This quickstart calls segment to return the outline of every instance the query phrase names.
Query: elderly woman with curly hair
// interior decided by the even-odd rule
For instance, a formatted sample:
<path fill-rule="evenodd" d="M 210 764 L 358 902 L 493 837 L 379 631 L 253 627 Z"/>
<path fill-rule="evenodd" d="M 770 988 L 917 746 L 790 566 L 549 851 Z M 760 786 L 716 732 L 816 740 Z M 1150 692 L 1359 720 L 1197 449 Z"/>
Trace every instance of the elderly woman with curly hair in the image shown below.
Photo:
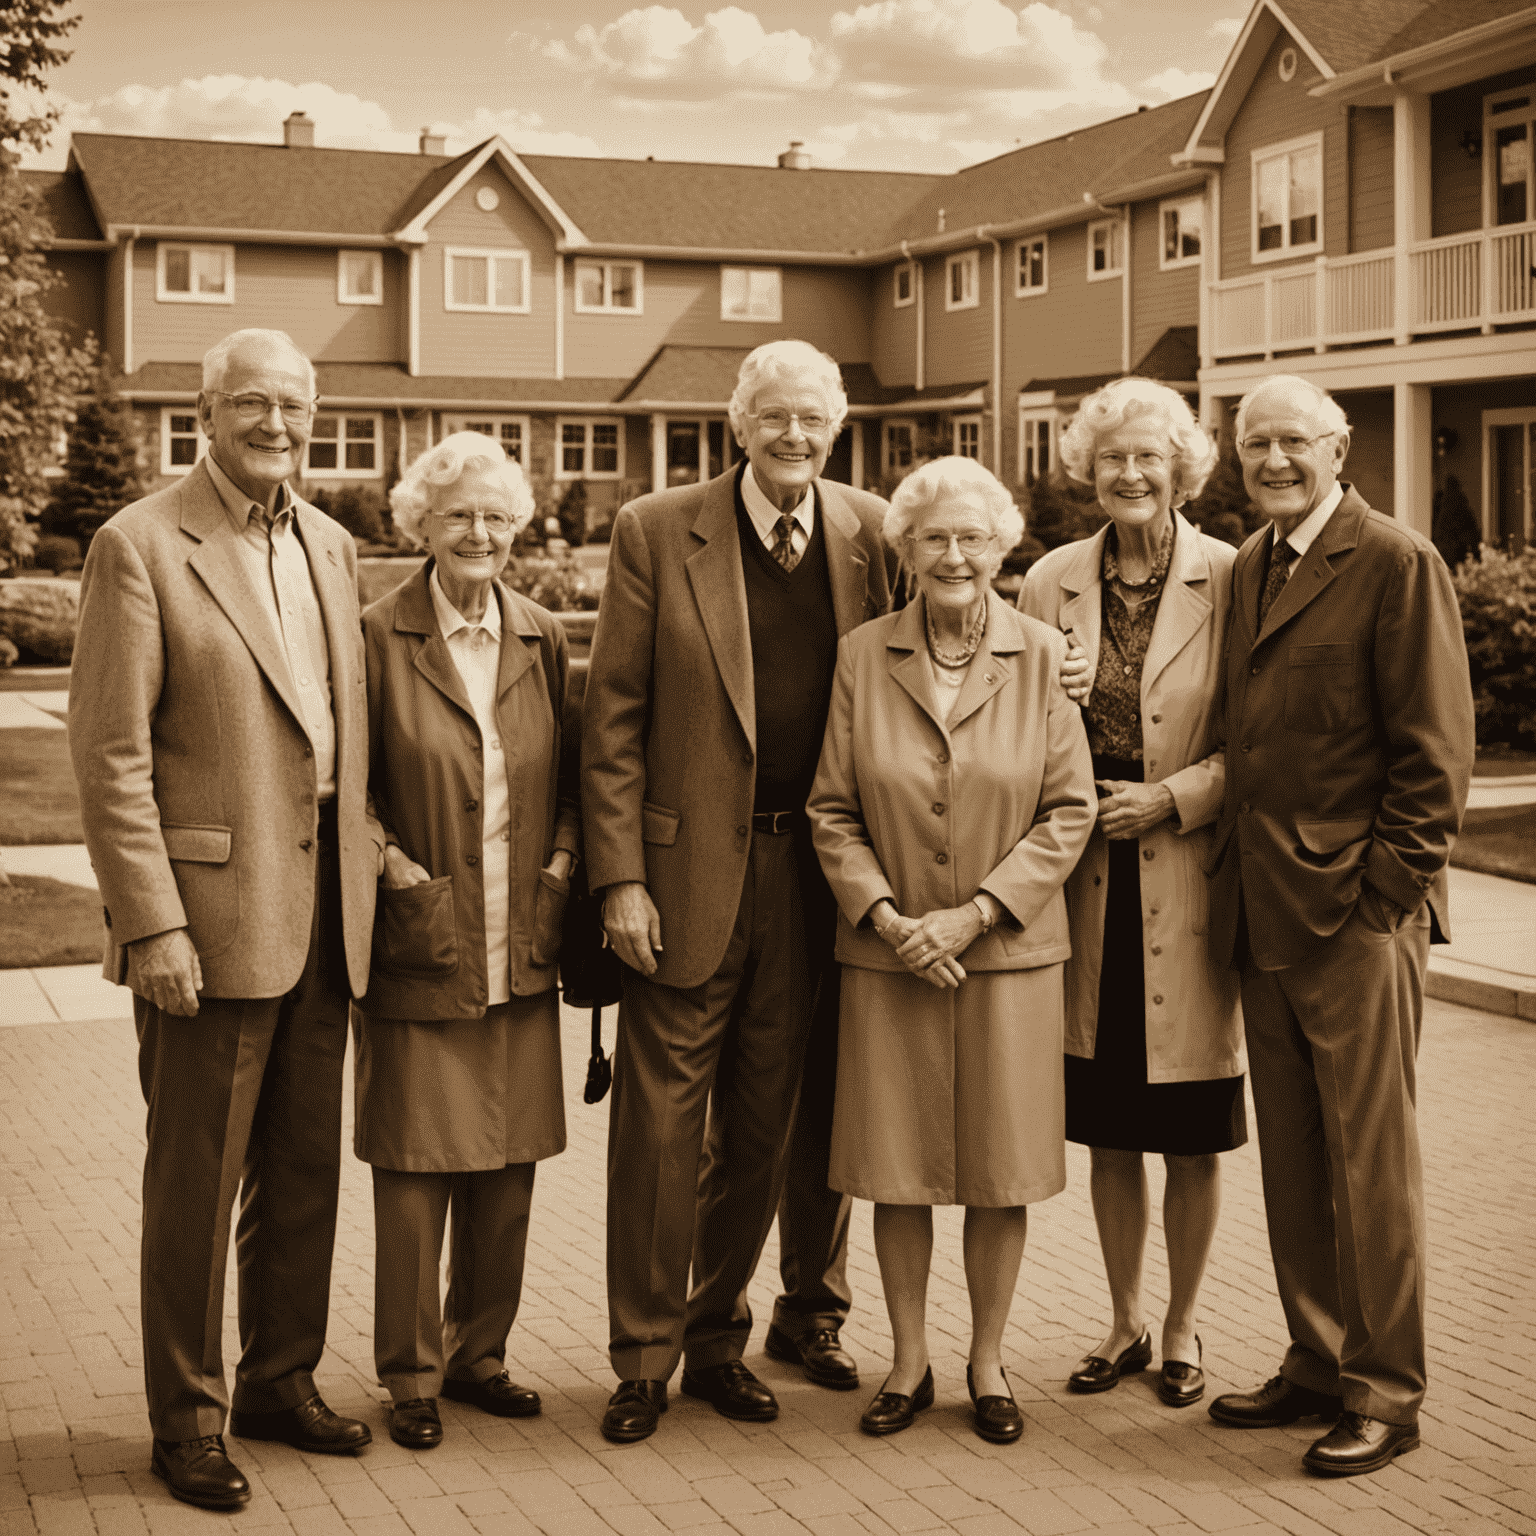
<path fill-rule="evenodd" d="M 1170 1281 L 1157 1392 L 1169 1406 L 1188 1406 L 1205 1391 L 1195 1309 L 1221 1203 L 1218 1154 L 1246 1142 L 1238 975 L 1213 965 L 1207 948 L 1208 900 L 1203 858 L 1223 796 L 1224 764 L 1217 746 L 1217 691 L 1231 606 L 1232 547 L 1202 534 L 1177 508 L 1201 491 L 1217 453 L 1180 394 L 1146 379 L 1115 380 L 1085 400 L 1061 440 L 1060 458 L 1071 478 L 1094 486 L 1109 523 L 1094 536 L 1053 550 L 1029 569 L 1019 609 L 1066 633 L 1086 655 L 1082 675 L 1092 684 L 1083 707 L 1100 799 L 1097 827 L 1066 887 L 1073 955 L 1066 968 L 1066 1135 L 1091 1148 L 1091 1192 L 1113 1305 L 1112 1329 L 1068 1378 L 1074 1392 L 1101 1393 L 1152 1363 L 1152 1343 L 1140 1289 L 1149 1200 L 1142 1155 L 1162 1154 L 1166 1170 L 1163 1217 Z"/>
<path fill-rule="evenodd" d="M 934 1205 L 964 1205 L 964 1262 L 973 1313 L 967 1375 L 977 1433 L 996 1444 L 1017 1440 L 1024 1426 L 1006 1379 L 1001 1346 L 1025 1243 L 1027 1205 L 1058 1193 L 1065 1184 L 1062 1089 L 1063 965 L 1070 951 L 1063 884 L 1087 842 L 1095 815 L 1091 760 L 1080 715 L 1057 681 L 1068 646 L 1056 630 L 1013 611 L 990 591 L 1002 558 L 1022 534 L 1022 519 L 1005 489 L 974 460 L 950 456 L 927 464 L 904 480 L 893 497 L 883 533 L 915 576 L 917 598 L 902 611 L 867 623 L 841 640 L 824 746 L 808 808 L 819 858 L 839 906 L 836 956 L 842 963 L 841 1029 L 830 1170 L 831 1186 L 875 1203 L 874 1236 L 896 1351 L 889 1375 L 860 1423 L 879 1436 L 905 1428 L 936 1396 L 924 1321 Z"/>
<path fill-rule="evenodd" d="M 375 1360 L 391 1399 L 389 1434 L 400 1445 L 423 1450 L 441 1442 L 438 1394 L 502 1417 L 539 1412 L 538 1392 L 511 1381 L 502 1364 L 518 1309 L 535 1164 L 565 1148 L 555 957 L 568 879 L 578 845 L 577 785 L 560 781 L 561 726 L 569 654 L 562 626 L 552 615 L 497 580 L 535 504 L 520 468 L 493 439 L 467 432 L 451 435 L 417 459 L 390 495 L 397 528 L 430 552 L 423 569 L 363 613 L 371 752 L 370 793 L 387 839 L 369 988 L 356 1016 L 356 1155 L 373 1166 L 376 1237 Z M 446 1217 L 452 1212 L 446 1305 L 440 1304 L 439 1267 Z"/>

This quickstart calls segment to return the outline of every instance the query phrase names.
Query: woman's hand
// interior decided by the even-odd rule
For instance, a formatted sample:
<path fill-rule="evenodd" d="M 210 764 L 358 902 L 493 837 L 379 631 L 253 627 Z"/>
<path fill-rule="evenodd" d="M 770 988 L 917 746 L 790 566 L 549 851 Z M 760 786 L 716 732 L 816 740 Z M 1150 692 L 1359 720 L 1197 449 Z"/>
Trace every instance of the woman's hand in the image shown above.
<path fill-rule="evenodd" d="M 1091 690 L 1092 680 L 1090 676 L 1086 652 L 1080 645 L 1074 643 L 1066 653 L 1059 675 L 1059 683 L 1070 699 L 1080 704 L 1085 700 Z"/>
<path fill-rule="evenodd" d="M 387 889 L 397 890 L 428 882 L 433 878 L 427 870 L 410 859 L 397 844 L 388 844 L 384 851 L 384 882 Z"/>
<path fill-rule="evenodd" d="M 950 909 L 937 909 L 910 923 L 906 935 L 896 947 L 897 958 L 914 973 L 932 979 L 935 972 L 941 978 L 936 984 L 943 986 L 958 986 L 966 974 L 958 959 L 983 930 L 981 914 L 973 902 Z"/>
<path fill-rule="evenodd" d="M 941 957 L 936 963 L 932 960 L 921 966 L 900 952 L 910 939 L 921 931 L 921 921 L 901 916 L 888 899 L 878 904 L 872 911 L 871 920 L 879 937 L 897 952 L 904 965 L 913 975 L 939 988 L 957 988 L 965 978 L 965 972 L 956 959 Z"/>
<path fill-rule="evenodd" d="M 1165 820 L 1177 809 L 1173 793 L 1163 783 L 1141 784 L 1129 781 L 1095 780 L 1097 785 L 1112 792 L 1098 802 L 1098 823 L 1109 840 L 1130 840 L 1140 837 Z"/>
<path fill-rule="evenodd" d="M 574 867 L 574 856 L 566 849 L 556 849 L 544 871 L 557 880 L 564 882 L 568 879 Z"/>

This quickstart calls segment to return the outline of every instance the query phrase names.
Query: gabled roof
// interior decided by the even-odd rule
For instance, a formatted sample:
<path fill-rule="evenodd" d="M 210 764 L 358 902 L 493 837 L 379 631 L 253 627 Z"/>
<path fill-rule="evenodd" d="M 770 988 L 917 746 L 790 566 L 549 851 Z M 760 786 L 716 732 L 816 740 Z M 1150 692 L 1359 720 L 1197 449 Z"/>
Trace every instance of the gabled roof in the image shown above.
<path fill-rule="evenodd" d="M 21 171 L 22 183 L 40 194 L 43 210 L 51 221 L 55 239 L 99 241 L 102 237 L 81 177 L 74 171 Z"/>
<path fill-rule="evenodd" d="M 1168 328 L 1132 370 L 1133 374 L 1165 382 L 1185 382 L 1197 380 L 1200 363 L 1197 326 L 1180 326 Z"/>
<path fill-rule="evenodd" d="M 728 400 L 733 392 L 741 364 L 751 349 L 746 347 L 710 347 L 666 344 L 662 346 L 619 395 L 618 399 L 688 402 Z"/>

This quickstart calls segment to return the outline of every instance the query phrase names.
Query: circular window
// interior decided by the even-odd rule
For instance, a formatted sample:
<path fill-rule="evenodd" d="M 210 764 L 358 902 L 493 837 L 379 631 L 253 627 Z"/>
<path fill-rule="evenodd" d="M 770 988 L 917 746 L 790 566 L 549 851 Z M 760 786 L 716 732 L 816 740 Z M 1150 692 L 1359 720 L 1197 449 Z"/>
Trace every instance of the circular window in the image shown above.
<path fill-rule="evenodd" d="M 487 185 L 479 189 L 475 198 L 476 204 L 482 211 L 491 212 L 499 206 L 500 199 L 497 191 Z M 1294 57 L 1293 55 L 1292 72 L 1294 72 Z"/>
<path fill-rule="evenodd" d="M 1291 47 L 1287 47 L 1281 53 L 1278 60 L 1278 73 L 1281 81 L 1288 82 L 1294 78 L 1297 69 L 1298 59 L 1296 50 Z"/>

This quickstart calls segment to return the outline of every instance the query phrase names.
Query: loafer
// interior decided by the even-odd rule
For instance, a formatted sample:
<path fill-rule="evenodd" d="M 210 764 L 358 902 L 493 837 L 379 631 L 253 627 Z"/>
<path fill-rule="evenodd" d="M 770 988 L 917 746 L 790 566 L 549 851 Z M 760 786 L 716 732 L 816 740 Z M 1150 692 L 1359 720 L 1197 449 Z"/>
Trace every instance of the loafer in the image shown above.
<path fill-rule="evenodd" d="M 973 1416 L 974 1427 L 979 1436 L 995 1444 L 1010 1444 L 1018 1440 L 1023 1433 L 1024 1421 L 1010 1390 L 1007 1395 L 985 1395 L 978 1398 L 975 1390 L 971 1366 L 967 1363 L 967 1385 L 974 1411 Z M 1006 1384 L 1006 1369 L 1002 1373 Z"/>
<path fill-rule="evenodd" d="M 1304 1465 L 1314 1473 L 1325 1476 L 1347 1476 L 1377 1471 L 1387 1466 L 1397 1456 L 1417 1448 L 1421 1444 L 1417 1421 L 1407 1424 L 1387 1423 L 1346 1409 L 1330 1431 L 1312 1445 L 1303 1457 Z"/>
<path fill-rule="evenodd" d="M 1175 1407 L 1190 1406 L 1204 1396 L 1205 1380 L 1203 1372 L 1203 1344 L 1197 1334 L 1196 1338 L 1198 1363 L 1193 1365 L 1182 1361 L 1164 1359 L 1157 1387 L 1158 1396 L 1165 1404 Z"/>
<path fill-rule="evenodd" d="M 453 1401 L 473 1405 L 490 1414 L 505 1417 L 529 1417 L 541 1413 L 541 1398 L 536 1390 L 512 1382 L 505 1371 L 498 1376 L 479 1381 L 465 1381 L 445 1379 L 442 1385 L 442 1395 Z"/>
<path fill-rule="evenodd" d="M 1144 1328 L 1141 1338 L 1124 1350 L 1112 1361 L 1099 1356 L 1084 1357 L 1067 1381 L 1069 1389 L 1077 1393 L 1100 1393 L 1111 1389 L 1117 1385 L 1122 1376 L 1136 1374 L 1146 1369 L 1152 1359 L 1152 1347 L 1149 1329 Z"/>
<path fill-rule="evenodd" d="M 209 1510 L 231 1510 L 243 1506 L 251 1496 L 250 1484 L 229 1459 L 221 1436 L 214 1435 L 178 1442 L 154 1439 L 150 1470 L 166 1483 L 170 1493 L 180 1501 Z"/>
<path fill-rule="evenodd" d="M 802 1366 L 808 1379 L 814 1384 L 838 1391 L 855 1390 L 859 1384 L 858 1368 L 852 1357 L 841 1346 L 838 1329 L 834 1327 L 817 1328 L 795 1340 L 776 1326 L 770 1325 L 765 1342 L 765 1352 L 774 1360 Z"/>
<path fill-rule="evenodd" d="M 601 1432 L 608 1441 L 621 1444 L 632 1443 L 645 1439 L 656 1430 L 660 1415 L 668 1409 L 667 1385 L 663 1380 L 623 1380 L 610 1399 L 601 1424 Z"/>
<path fill-rule="evenodd" d="M 272 1412 L 232 1412 L 230 1419 L 230 1431 L 240 1439 L 283 1442 L 305 1452 L 328 1454 L 350 1454 L 361 1450 L 371 1442 L 371 1431 L 364 1421 L 339 1416 L 330 1410 L 317 1393 L 298 1407 Z"/>
<path fill-rule="evenodd" d="M 909 1427 L 913 1422 L 916 1414 L 931 1407 L 935 1400 L 934 1381 L 930 1365 L 914 1394 L 907 1395 L 882 1390 L 871 1402 L 861 1417 L 859 1426 L 862 1431 L 873 1436 L 889 1435 Z"/>
<path fill-rule="evenodd" d="M 770 1389 L 757 1379 L 739 1360 L 696 1370 L 685 1369 L 681 1383 L 682 1393 L 707 1401 L 721 1414 L 732 1419 L 749 1422 L 767 1422 L 776 1418 L 779 1410 L 777 1401 Z"/>
<path fill-rule="evenodd" d="M 435 1398 L 417 1398 L 391 1404 L 388 1413 L 388 1428 L 391 1440 L 408 1449 L 421 1450 L 435 1447 L 442 1442 L 443 1432 Z"/>
<path fill-rule="evenodd" d="M 1342 1412 L 1342 1398 L 1305 1389 L 1278 1375 L 1253 1392 L 1224 1394 L 1213 1401 L 1208 1410 L 1210 1417 L 1218 1423 L 1239 1428 L 1268 1428 L 1286 1426 L 1308 1415 L 1335 1420 Z"/>

